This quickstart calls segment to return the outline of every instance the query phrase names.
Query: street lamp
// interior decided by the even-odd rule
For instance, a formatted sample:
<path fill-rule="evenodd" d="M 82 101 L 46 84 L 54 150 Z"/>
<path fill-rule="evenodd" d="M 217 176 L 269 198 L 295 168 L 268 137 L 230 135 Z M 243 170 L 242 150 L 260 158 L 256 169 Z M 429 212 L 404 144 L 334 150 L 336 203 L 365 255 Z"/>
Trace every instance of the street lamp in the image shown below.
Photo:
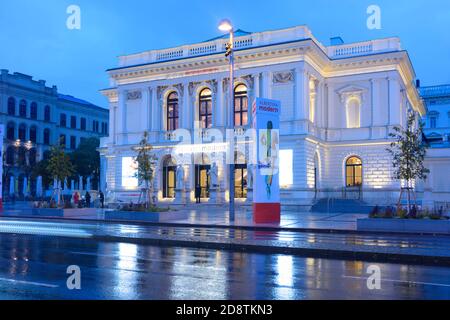
<path fill-rule="evenodd" d="M 229 58 L 229 73 L 230 71 L 229 80 L 229 104 L 230 108 L 229 113 L 229 119 L 228 123 L 230 128 L 234 132 L 234 54 L 233 50 L 234 44 L 234 32 L 232 24 L 230 20 L 225 19 L 220 22 L 218 27 L 221 31 L 229 33 L 229 43 L 226 44 L 226 49 L 225 56 Z M 231 156 L 227 159 L 231 159 L 229 166 L 229 213 L 230 221 L 235 222 L 235 205 L 234 201 L 235 193 L 234 168 L 235 170 L 234 161 L 234 140 L 234 134 L 233 134 L 229 143 L 229 152 L 231 152 Z"/>

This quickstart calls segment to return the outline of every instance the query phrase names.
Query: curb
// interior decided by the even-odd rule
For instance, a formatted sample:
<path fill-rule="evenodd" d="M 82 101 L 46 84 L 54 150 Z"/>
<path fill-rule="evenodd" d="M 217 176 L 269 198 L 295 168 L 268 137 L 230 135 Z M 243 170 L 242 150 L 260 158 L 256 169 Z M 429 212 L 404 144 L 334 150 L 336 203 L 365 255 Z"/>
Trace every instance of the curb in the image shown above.
<path fill-rule="evenodd" d="M 90 239 L 108 242 L 115 242 L 119 241 L 124 242 L 150 245 L 165 246 L 173 246 L 195 248 L 212 249 L 252 253 L 275 254 L 286 254 L 306 257 L 321 258 L 340 260 L 362 260 L 370 262 L 387 263 L 408 263 L 417 265 L 450 266 L 450 257 L 438 256 L 426 256 L 410 254 L 390 253 L 363 251 L 356 251 L 322 248 L 291 247 L 287 246 L 278 246 L 259 244 L 255 244 L 228 242 L 213 241 L 205 239 L 201 240 L 172 239 L 162 238 L 134 238 L 115 236 L 107 236 L 97 235 Z"/>
<path fill-rule="evenodd" d="M 40 220 L 46 220 L 69 221 L 69 222 L 78 221 L 97 223 L 118 224 L 123 224 L 149 226 L 173 227 L 196 228 L 230 229 L 254 231 L 273 231 L 311 233 L 350 234 L 362 234 L 385 235 L 401 235 L 406 236 L 410 235 L 431 236 L 442 236 L 450 238 L 450 234 L 444 233 L 405 232 L 373 231 L 349 229 L 316 228 L 297 228 L 281 227 L 259 226 L 227 225 L 187 223 L 160 222 L 138 221 L 114 219 L 104 220 L 96 219 L 71 218 L 36 216 L 27 216 L 23 215 L 19 216 L 11 216 L 13 215 L 3 216 L 0 215 L 0 218 L 13 219 L 22 218 Z"/>

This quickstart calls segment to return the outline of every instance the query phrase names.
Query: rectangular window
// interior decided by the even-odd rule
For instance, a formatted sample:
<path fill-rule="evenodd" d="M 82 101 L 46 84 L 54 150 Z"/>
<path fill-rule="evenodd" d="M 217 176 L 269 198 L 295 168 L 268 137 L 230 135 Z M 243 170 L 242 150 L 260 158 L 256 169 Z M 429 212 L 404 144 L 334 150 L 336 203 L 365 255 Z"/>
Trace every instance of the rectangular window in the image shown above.
<path fill-rule="evenodd" d="M 436 124 L 437 120 L 436 122 L 436 117 L 431 117 L 430 120 L 430 128 L 436 128 Z"/>
<path fill-rule="evenodd" d="M 60 139 L 59 141 L 61 146 L 65 147 L 66 145 L 66 136 L 63 134 L 60 135 Z"/>
<path fill-rule="evenodd" d="M 135 176 L 135 175 L 137 171 L 137 163 L 135 162 L 133 157 L 123 157 L 122 160 L 122 186 L 126 188 L 134 188 L 138 187 L 138 180 Z"/>
<path fill-rule="evenodd" d="M 293 150 L 279 150 L 279 185 L 282 186 L 288 186 L 293 184 Z"/>
<path fill-rule="evenodd" d="M 80 129 L 82 130 L 86 130 L 86 118 L 81 118 L 80 121 Z"/>
<path fill-rule="evenodd" d="M 72 129 L 76 129 L 76 118 L 75 116 L 71 116 L 70 124 Z"/>
<path fill-rule="evenodd" d="M 66 115 L 64 114 L 60 114 L 60 126 L 62 127 L 66 127 L 67 123 Z"/>
<path fill-rule="evenodd" d="M 72 149 L 76 149 L 76 138 L 75 136 L 71 136 L 70 139 L 70 148 Z"/>

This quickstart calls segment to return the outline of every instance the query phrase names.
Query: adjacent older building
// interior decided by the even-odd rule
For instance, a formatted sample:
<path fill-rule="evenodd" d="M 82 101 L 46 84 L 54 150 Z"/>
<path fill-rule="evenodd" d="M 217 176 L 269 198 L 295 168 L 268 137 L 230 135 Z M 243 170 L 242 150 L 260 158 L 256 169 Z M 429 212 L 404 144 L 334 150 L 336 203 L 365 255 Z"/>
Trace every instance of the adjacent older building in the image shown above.
<path fill-rule="evenodd" d="M 133 158 L 137 144 L 145 131 L 149 132 L 150 141 L 158 158 L 154 189 L 156 198 L 163 203 L 192 203 L 194 186 L 200 184 L 203 203 L 224 203 L 228 198 L 228 168 L 223 161 L 221 145 L 217 141 L 218 131 L 225 137 L 225 129 L 233 122 L 235 136 L 243 135 L 252 122 L 250 107 L 256 96 L 281 100 L 280 137 L 280 181 L 282 205 L 311 205 L 315 199 L 330 197 L 359 198 L 377 204 L 394 203 L 398 196 L 400 183 L 394 179 L 391 157 L 386 150 L 391 141 L 389 135 L 393 127 L 405 125 L 408 111 L 424 116 L 426 111 L 415 85 L 416 76 L 407 52 L 402 49 L 398 37 L 346 44 L 341 41 L 328 46 L 318 41 L 305 25 L 286 29 L 253 33 L 237 31 L 234 45 L 235 49 L 236 77 L 231 84 L 228 77 L 228 62 L 224 55 L 227 37 L 220 37 L 204 42 L 162 50 L 154 50 L 119 57 L 119 67 L 108 70 L 111 87 L 101 91 L 109 100 L 111 134 L 101 142 L 103 184 L 115 200 L 138 200 L 140 183 L 133 176 Z M 249 203 L 252 198 L 252 167 L 239 160 L 235 170 L 237 203 Z M 171 154 L 182 139 L 185 145 L 181 151 L 192 158 L 192 164 L 179 164 Z M 230 110 L 228 90 L 230 84 L 235 92 L 234 107 Z M 235 159 L 241 159 L 243 155 L 236 151 Z M 208 148 L 197 146 L 202 143 L 208 144 Z"/>
<path fill-rule="evenodd" d="M 424 131 L 429 147 L 427 151 L 426 165 L 431 171 L 428 178 L 424 184 L 424 197 L 425 201 L 447 203 L 450 205 L 450 146 L 449 138 L 450 134 L 450 85 L 440 85 L 424 87 L 420 87 L 420 93 L 423 98 L 427 108 L 427 114 L 423 119 L 424 125 Z"/>
<path fill-rule="evenodd" d="M 41 160 L 45 151 L 52 145 L 60 143 L 64 145 L 68 152 L 77 148 L 81 140 L 90 137 L 107 137 L 109 124 L 108 110 L 72 96 L 58 93 L 56 86 L 48 87 L 44 80 L 33 80 L 31 76 L 15 72 L 11 74 L 6 70 L 1 70 L 0 79 L 0 122 L 5 125 L 4 148 L 4 175 L 3 192 L 9 194 L 11 181 L 15 181 L 14 190 L 20 195 L 23 191 L 24 177 L 30 184 L 30 193 L 34 192 L 35 184 L 34 179 L 30 179 L 30 171 L 34 164 Z"/>

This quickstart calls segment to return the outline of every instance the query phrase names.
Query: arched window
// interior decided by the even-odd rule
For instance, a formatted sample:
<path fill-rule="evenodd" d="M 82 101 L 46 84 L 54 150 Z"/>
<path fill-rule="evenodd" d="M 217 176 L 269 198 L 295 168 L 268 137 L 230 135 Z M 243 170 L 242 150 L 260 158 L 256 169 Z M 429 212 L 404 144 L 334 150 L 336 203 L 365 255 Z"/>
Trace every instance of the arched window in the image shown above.
<path fill-rule="evenodd" d="M 37 103 L 36 102 L 32 102 L 30 106 L 30 118 L 33 119 L 37 119 L 37 115 L 38 111 Z"/>
<path fill-rule="evenodd" d="M 49 105 L 46 105 L 44 111 L 44 120 L 48 122 L 50 122 L 51 114 L 51 110 Z"/>
<path fill-rule="evenodd" d="M 207 88 L 205 88 L 200 92 L 199 101 L 199 119 L 201 127 L 202 128 L 210 128 L 212 125 L 212 101 L 211 90 Z"/>
<path fill-rule="evenodd" d="M 18 139 L 21 139 L 19 140 L 25 141 L 26 139 L 26 134 L 27 128 L 25 124 L 21 124 L 19 127 L 18 134 Z"/>
<path fill-rule="evenodd" d="M 175 92 L 171 92 L 167 98 L 166 122 L 166 124 L 167 131 L 172 131 L 178 129 L 179 117 L 179 105 L 178 94 Z"/>
<path fill-rule="evenodd" d="M 37 141 L 37 130 L 36 126 L 32 126 L 31 128 L 30 126 L 29 139 L 31 142 L 36 143 Z"/>
<path fill-rule="evenodd" d="M 6 151 L 6 163 L 9 165 L 14 165 L 15 152 L 15 148 L 13 146 L 9 146 Z"/>
<path fill-rule="evenodd" d="M 240 84 L 235 88 L 234 97 L 235 102 L 234 107 L 234 125 L 237 126 L 244 126 L 248 124 L 248 99 L 247 88 L 244 84 Z"/>
<path fill-rule="evenodd" d="M 20 117 L 26 117 L 27 115 L 27 104 L 25 100 L 21 100 L 19 106 L 19 113 Z"/>
<path fill-rule="evenodd" d="M 351 156 L 353 157 L 348 158 L 345 165 L 346 169 L 346 186 L 348 187 L 361 186 L 362 184 L 362 163 L 361 159 L 355 156 Z"/>
<path fill-rule="evenodd" d="M 15 124 L 13 122 L 9 122 L 11 123 L 8 123 L 7 128 L 7 139 L 10 140 L 15 140 Z"/>
<path fill-rule="evenodd" d="M 16 111 L 16 102 L 14 98 L 13 97 L 9 97 L 8 100 L 8 115 L 15 115 Z"/>
<path fill-rule="evenodd" d="M 49 145 L 50 143 L 50 129 L 46 128 L 45 130 L 44 128 L 43 137 L 43 142 L 45 145 Z"/>
<path fill-rule="evenodd" d="M 163 198 L 175 198 L 176 178 L 176 166 L 174 162 L 173 161 L 172 157 L 169 156 L 164 160 L 163 165 Z"/>
<path fill-rule="evenodd" d="M 355 98 L 351 98 L 347 101 L 346 110 L 347 128 L 359 128 L 360 126 L 360 103 L 359 99 Z"/>

